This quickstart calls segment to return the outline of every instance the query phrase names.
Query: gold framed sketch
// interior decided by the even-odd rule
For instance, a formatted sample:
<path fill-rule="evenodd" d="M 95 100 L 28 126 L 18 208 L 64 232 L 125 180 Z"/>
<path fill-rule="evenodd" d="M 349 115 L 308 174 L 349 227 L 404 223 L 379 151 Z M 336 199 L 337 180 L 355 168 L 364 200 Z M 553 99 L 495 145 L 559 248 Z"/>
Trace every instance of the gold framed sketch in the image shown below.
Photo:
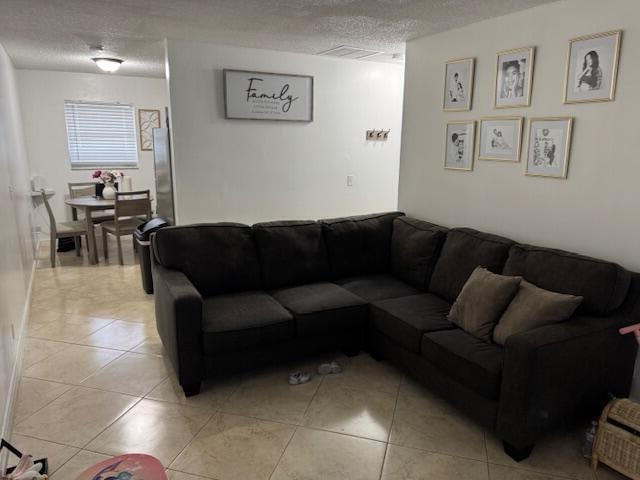
<path fill-rule="evenodd" d="M 526 107 L 530 106 L 531 102 L 531 98 L 535 52 L 535 47 L 526 47 L 522 48 L 501 51 L 497 55 L 494 104 L 495 108 L 503 108 Z"/>
<path fill-rule="evenodd" d="M 527 158 L 525 170 L 525 175 L 558 178 L 566 179 L 567 175 L 569 162 L 573 121 L 573 117 L 539 117 L 529 119 L 528 126 Z"/>
<path fill-rule="evenodd" d="M 563 100 L 564 104 L 594 102 L 613 101 L 615 97 L 616 84 L 622 33 L 621 29 L 607 32 L 579 37 L 569 40 L 564 83 L 564 93 Z"/>
<path fill-rule="evenodd" d="M 475 138 L 475 121 L 471 120 L 460 120 L 458 121 L 450 121 L 446 123 L 445 142 L 444 169 L 469 171 L 473 170 Z"/>
<path fill-rule="evenodd" d="M 478 159 L 483 160 L 489 160 L 519 162 L 520 158 L 523 120 L 523 117 L 513 116 L 515 117 L 485 117 L 480 119 L 479 126 L 479 134 Z"/>
<path fill-rule="evenodd" d="M 445 62 L 444 86 L 443 107 L 443 111 L 464 111 L 471 110 L 473 93 L 475 58 L 464 58 Z"/>
<path fill-rule="evenodd" d="M 138 109 L 139 137 L 140 135 L 140 147 L 141 151 L 153 151 L 153 129 L 161 127 L 161 114 L 160 110 L 150 109 Z"/>

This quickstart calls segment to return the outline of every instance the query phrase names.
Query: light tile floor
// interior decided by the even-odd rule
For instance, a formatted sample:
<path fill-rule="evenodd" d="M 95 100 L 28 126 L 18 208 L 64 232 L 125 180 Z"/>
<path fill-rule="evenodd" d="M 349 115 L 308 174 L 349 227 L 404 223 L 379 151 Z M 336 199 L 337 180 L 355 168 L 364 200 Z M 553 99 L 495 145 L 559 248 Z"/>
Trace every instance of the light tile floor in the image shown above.
<path fill-rule="evenodd" d="M 258 371 L 220 381 L 205 381 L 201 395 L 185 399 L 164 353 L 155 329 L 153 301 L 141 288 L 139 270 L 127 241 L 124 267 L 103 262 L 98 266 L 88 266 L 84 257 L 77 258 L 73 252 L 58 255 L 62 265 L 53 270 L 47 263 L 47 246 L 43 244 L 33 295 L 31 318 L 25 343 L 23 374 L 15 413 L 13 442 L 21 449 L 49 459 L 53 480 L 70 480 L 87 467 L 110 456 L 128 452 L 150 453 L 164 462 L 171 480 L 291 480 L 295 479 L 484 480 L 614 479 L 623 477 L 603 467 L 594 473 L 580 455 L 582 431 L 559 434 L 537 445 L 531 457 L 518 465 L 503 453 L 500 440 L 385 362 L 376 362 L 365 354 L 350 359 L 338 354 L 346 369 L 341 375 L 317 376 L 308 384 L 291 387 L 286 382 L 287 373 L 294 369 L 314 369 L 318 358 Z"/>

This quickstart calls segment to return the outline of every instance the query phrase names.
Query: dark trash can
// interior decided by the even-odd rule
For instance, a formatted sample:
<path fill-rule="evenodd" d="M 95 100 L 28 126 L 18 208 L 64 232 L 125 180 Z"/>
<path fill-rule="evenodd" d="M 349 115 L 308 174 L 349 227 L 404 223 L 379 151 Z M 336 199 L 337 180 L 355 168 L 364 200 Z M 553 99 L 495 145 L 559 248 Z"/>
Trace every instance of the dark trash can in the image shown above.
<path fill-rule="evenodd" d="M 146 293 L 153 294 L 153 282 L 151 268 L 150 238 L 151 234 L 169 225 L 167 221 L 162 218 L 158 217 L 136 227 L 134 234 L 139 258 L 143 287 Z"/>

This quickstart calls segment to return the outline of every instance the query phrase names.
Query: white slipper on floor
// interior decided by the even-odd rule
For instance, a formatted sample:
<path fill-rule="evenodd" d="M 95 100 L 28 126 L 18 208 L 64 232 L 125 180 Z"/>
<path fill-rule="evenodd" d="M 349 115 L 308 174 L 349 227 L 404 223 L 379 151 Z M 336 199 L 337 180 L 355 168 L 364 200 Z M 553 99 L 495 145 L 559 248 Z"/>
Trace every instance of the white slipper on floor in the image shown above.
<path fill-rule="evenodd" d="M 294 385 L 303 384 L 309 382 L 311 379 L 311 374 L 307 372 L 295 372 L 288 375 L 288 382 L 290 385 Z"/>
<path fill-rule="evenodd" d="M 320 375 L 334 374 L 341 373 L 343 369 L 340 363 L 334 360 L 334 361 L 322 363 L 319 365 L 317 370 Z"/>
<path fill-rule="evenodd" d="M 335 374 L 342 373 L 343 369 L 342 365 L 337 361 L 335 360 L 331 362 L 331 372 L 329 373 Z"/>

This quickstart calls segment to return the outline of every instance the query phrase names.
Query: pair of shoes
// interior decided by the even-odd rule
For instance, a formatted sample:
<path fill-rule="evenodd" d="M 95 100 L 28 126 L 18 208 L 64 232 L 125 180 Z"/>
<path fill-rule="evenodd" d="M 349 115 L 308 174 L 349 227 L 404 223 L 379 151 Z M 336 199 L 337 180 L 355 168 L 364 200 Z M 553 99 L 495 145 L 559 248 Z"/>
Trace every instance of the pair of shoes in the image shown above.
<path fill-rule="evenodd" d="M 334 361 L 323 363 L 318 366 L 318 374 L 322 375 L 342 373 L 343 369 L 340 363 L 334 360 Z"/>
<path fill-rule="evenodd" d="M 309 382 L 311 379 L 311 374 L 307 372 L 295 372 L 288 375 L 288 382 L 290 385 L 294 385 L 303 384 Z"/>

